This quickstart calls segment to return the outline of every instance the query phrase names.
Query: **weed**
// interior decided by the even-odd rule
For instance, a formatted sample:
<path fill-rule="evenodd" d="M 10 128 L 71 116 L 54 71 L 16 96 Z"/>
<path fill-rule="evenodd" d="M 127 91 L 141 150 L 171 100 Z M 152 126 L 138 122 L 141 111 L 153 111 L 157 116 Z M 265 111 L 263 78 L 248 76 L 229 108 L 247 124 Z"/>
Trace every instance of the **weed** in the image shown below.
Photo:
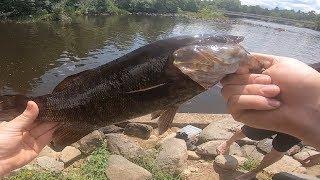
<path fill-rule="evenodd" d="M 251 158 L 250 158 L 246 160 L 243 165 L 240 166 L 240 169 L 250 171 L 255 169 L 259 164 L 260 163 L 255 160 Z"/>

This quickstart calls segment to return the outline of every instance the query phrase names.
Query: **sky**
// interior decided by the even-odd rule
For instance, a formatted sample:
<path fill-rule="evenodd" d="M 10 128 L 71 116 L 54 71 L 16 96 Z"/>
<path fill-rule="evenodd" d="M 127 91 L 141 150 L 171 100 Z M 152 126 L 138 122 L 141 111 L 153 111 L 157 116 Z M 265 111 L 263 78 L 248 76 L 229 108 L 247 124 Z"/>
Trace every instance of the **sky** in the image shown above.
<path fill-rule="evenodd" d="M 306 12 L 308 12 L 314 10 L 318 13 L 320 13 L 320 0 L 239 0 L 241 1 L 243 5 L 259 5 L 262 7 L 270 9 L 275 9 L 273 8 L 278 7 L 282 9 L 293 9 L 297 11 L 300 10 Z"/>

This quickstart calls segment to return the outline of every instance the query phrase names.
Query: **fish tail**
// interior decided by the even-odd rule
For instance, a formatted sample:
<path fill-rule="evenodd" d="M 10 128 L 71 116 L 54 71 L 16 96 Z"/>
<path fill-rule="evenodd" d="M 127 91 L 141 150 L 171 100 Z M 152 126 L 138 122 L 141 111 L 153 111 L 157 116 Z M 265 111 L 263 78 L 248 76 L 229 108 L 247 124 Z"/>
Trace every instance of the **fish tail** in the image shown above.
<path fill-rule="evenodd" d="M 24 108 L 25 109 L 29 98 L 27 96 L 21 95 L 3 95 L 5 96 L 0 96 L 0 112 L 3 112 L 9 110 L 13 110 L 17 112 L 23 112 Z"/>

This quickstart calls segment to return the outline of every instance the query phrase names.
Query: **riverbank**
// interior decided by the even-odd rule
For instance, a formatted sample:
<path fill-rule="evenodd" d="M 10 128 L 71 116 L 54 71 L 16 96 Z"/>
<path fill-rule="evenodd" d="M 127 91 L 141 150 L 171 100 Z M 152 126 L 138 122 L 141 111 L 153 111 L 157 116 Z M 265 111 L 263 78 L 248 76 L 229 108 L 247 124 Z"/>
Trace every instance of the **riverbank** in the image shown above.
<path fill-rule="evenodd" d="M 155 122 L 150 120 L 150 116 L 143 116 L 117 126 L 107 126 L 88 135 L 76 143 L 66 148 L 61 152 L 56 152 L 47 147 L 40 153 L 39 157 L 30 164 L 24 168 L 14 172 L 6 179 L 24 179 L 28 178 L 41 179 L 108 179 L 112 180 L 123 179 L 123 180 L 136 178 L 137 179 L 175 180 L 186 179 L 192 180 L 197 179 L 232 179 L 254 168 L 266 153 L 270 151 L 271 147 L 271 139 L 259 141 L 254 141 L 246 139 L 233 144 L 230 151 L 230 155 L 221 156 L 217 154 L 216 147 L 224 140 L 228 139 L 236 129 L 240 128 L 242 124 L 234 121 L 230 115 L 226 114 L 199 114 L 179 113 L 175 118 L 173 127 L 163 135 L 159 136 L 156 129 L 149 125 Z M 269 179 L 277 177 L 282 179 L 315 178 L 320 176 L 320 165 L 306 168 L 301 165 L 300 161 L 308 157 L 312 154 L 319 153 L 309 146 L 302 144 L 293 148 L 278 162 L 266 169 L 258 175 L 258 179 Z M 185 132 L 191 137 L 182 139 L 181 132 Z M 189 130 L 184 129 L 187 122 Z M 192 131 L 197 133 L 192 135 Z"/>

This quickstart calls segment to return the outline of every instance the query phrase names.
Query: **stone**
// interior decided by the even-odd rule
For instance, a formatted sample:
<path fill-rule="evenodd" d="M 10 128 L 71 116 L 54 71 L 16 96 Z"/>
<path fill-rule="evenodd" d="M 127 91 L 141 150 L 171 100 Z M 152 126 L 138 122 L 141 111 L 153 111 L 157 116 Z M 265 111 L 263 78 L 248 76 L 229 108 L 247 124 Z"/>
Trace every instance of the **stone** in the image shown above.
<path fill-rule="evenodd" d="M 57 152 L 52 149 L 48 146 L 45 146 L 39 154 L 38 157 L 47 156 L 47 157 L 51 157 L 57 160 L 60 158 L 61 152 Z"/>
<path fill-rule="evenodd" d="M 258 161 L 261 161 L 263 159 L 264 155 L 260 152 L 258 150 L 256 147 L 257 146 L 251 145 L 246 145 L 242 146 L 242 149 L 244 153 L 244 156 L 247 158 L 254 159 Z"/>
<path fill-rule="evenodd" d="M 219 155 L 217 151 L 217 147 L 222 143 L 225 141 L 219 140 L 216 141 L 210 141 L 202 144 L 197 147 L 196 152 L 198 154 L 202 156 L 204 156 L 208 158 L 213 158 Z M 232 155 L 243 156 L 242 150 L 241 149 L 239 145 L 235 143 L 233 143 L 230 147 L 229 154 Z"/>
<path fill-rule="evenodd" d="M 81 139 L 77 142 L 71 145 L 74 147 L 78 149 L 83 153 L 87 155 L 88 155 L 96 149 L 96 148 L 101 146 L 103 142 L 103 140 L 105 136 L 101 131 L 97 130 L 96 130 L 91 133 L 87 135 Z"/>
<path fill-rule="evenodd" d="M 136 123 L 128 123 L 125 127 L 124 132 L 127 136 L 128 135 L 136 137 L 143 139 L 148 139 L 150 136 L 153 129 L 152 126 L 144 124 Z"/>
<path fill-rule="evenodd" d="M 306 171 L 306 169 L 302 167 L 301 163 L 289 156 L 285 155 L 285 156 L 275 163 L 268 167 L 263 170 L 270 175 L 273 175 L 282 172 L 290 172 L 288 173 L 294 172 L 305 173 Z"/>
<path fill-rule="evenodd" d="M 311 156 L 318 154 L 319 154 L 319 152 L 314 150 L 304 149 L 302 151 L 294 155 L 293 158 L 298 161 L 301 162 L 306 159 L 310 157 Z"/>
<path fill-rule="evenodd" d="M 69 146 L 65 147 L 61 152 L 61 155 L 60 160 L 66 165 L 68 165 L 72 163 L 77 160 L 81 156 L 81 152 L 80 150 L 76 148 L 71 146 Z"/>
<path fill-rule="evenodd" d="M 221 120 L 215 121 L 211 123 L 205 128 L 203 130 L 200 134 L 199 137 L 199 143 L 203 143 L 208 141 L 217 140 L 226 140 L 230 138 L 233 135 L 232 130 L 232 129 L 241 127 L 242 125 L 242 123 L 240 123 L 232 119 L 232 117 L 226 117 L 226 118 Z"/>
<path fill-rule="evenodd" d="M 177 132 L 176 138 L 182 139 L 186 141 L 187 146 L 188 150 L 194 150 L 196 149 L 196 145 L 198 141 L 198 137 L 202 130 L 202 129 L 189 125 L 188 125 L 184 127 Z"/>
<path fill-rule="evenodd" d="M 111 133 L 106 135 L 107 146 L 110 152 L 111 152 L 114 154 L 116 154 L 121 155 L 130 160 L 133 160 L 140 157 L 144 153 L 142 148 L 141 148 L 139 144 L 129 139 L 128 138 L 128 137 L 122 134 Z"/>
<path fill-rule="evenodd" d="M 106 169 L 106 176 L 111 180 L 147 180 L 152 179 L 152 175 L 150 172 L 143 168 L 131 162 L 125 158 L 119 155 L 111 155 L 108 160 L 108 165 Z"/>
<path fill-rule="evenodd" d="M 307 168 L 307 174 L 314 176 L 320 177 L 320 164 L 316 165 L 315 165 Z"/>
<path fill-rule="evenodd" d="M 56 160 L 55 158 L 44 156 L 36 158 L 36 164 L 42 168 L 49 171 L 56 172 L 56 173 L 61 172 L 64 168 L 64 163 Z"/>
<path fill-rule="evenodd" d="M 160 148 L 160 151 L 156 159 L 156 163 L 159 168 L 166 172 L 173 174 L 179 174 L 185 169 L 187 161 L 188 156 L 186 143 L 184 140 L 175 138 L 171 138 L 164 142 Z"/>
<path fill-rule="evenodd" d="M 249 145 L 257 145 L 258 141 L 254 140 L 252 140 L 246 137 L 246 138 L 241 139 L 236 141 L 238 145 L 239 144 L 240 146 Z"/>
<path fill-rule="evenodd" d="M 262 151 L 266 153 L 270 153 L 273 147 L 272 144 L 272 139 L 265 139 L 260 141 L 259 141 L 257 145 L 258 149 L 260 149 Z"/>
<path fill-rule="evenodd" d="M 195 151 L 187 151 L 188 156 L 188 160 L 199 160 L 200 158 L 201 157 L 197 154 L 196 153 Z"/>
<path fill-rule="evenodd" d="M 160 140 L 159 141 L 157 145 L 157 147 L 161 147 L 164 142 L 168 140 L 176 137 L 177 133 L 171 133 L 169 134 L 162 139 Z"/>
<path fill-rule="evenodd" d="M 114 125 L 108 125 L 110 126 L 106 126 L 99 129 L 99 131 L 100 131 L 105 134 L 116 133 L 123 133 L 124 129 L 124 128 Z"/>
<path fill-rule="evenodd" d="M 304 174 L 296 173 L 281 172 L 276 174 L 275 174 L 272 179 L 273 180 L 319 180 L 319 178 L 317 178 L 317 177 Z"/>
<path fill-rule="evenodd" d="M 221 168 L 228 170 L 236 170 L 241 163 L 242 165 L 245 161 L 245 158 L 239 157 L 237 157 L 233 155 L 217 155 L 215 159 L 215 164 Z"/>
<path fill-rule="evenodd" d="M 300 152 L 301 148 L 299 145 L 295 145 L 285 153 L 288 154 L 286 155 L 292 156 Z"/>

